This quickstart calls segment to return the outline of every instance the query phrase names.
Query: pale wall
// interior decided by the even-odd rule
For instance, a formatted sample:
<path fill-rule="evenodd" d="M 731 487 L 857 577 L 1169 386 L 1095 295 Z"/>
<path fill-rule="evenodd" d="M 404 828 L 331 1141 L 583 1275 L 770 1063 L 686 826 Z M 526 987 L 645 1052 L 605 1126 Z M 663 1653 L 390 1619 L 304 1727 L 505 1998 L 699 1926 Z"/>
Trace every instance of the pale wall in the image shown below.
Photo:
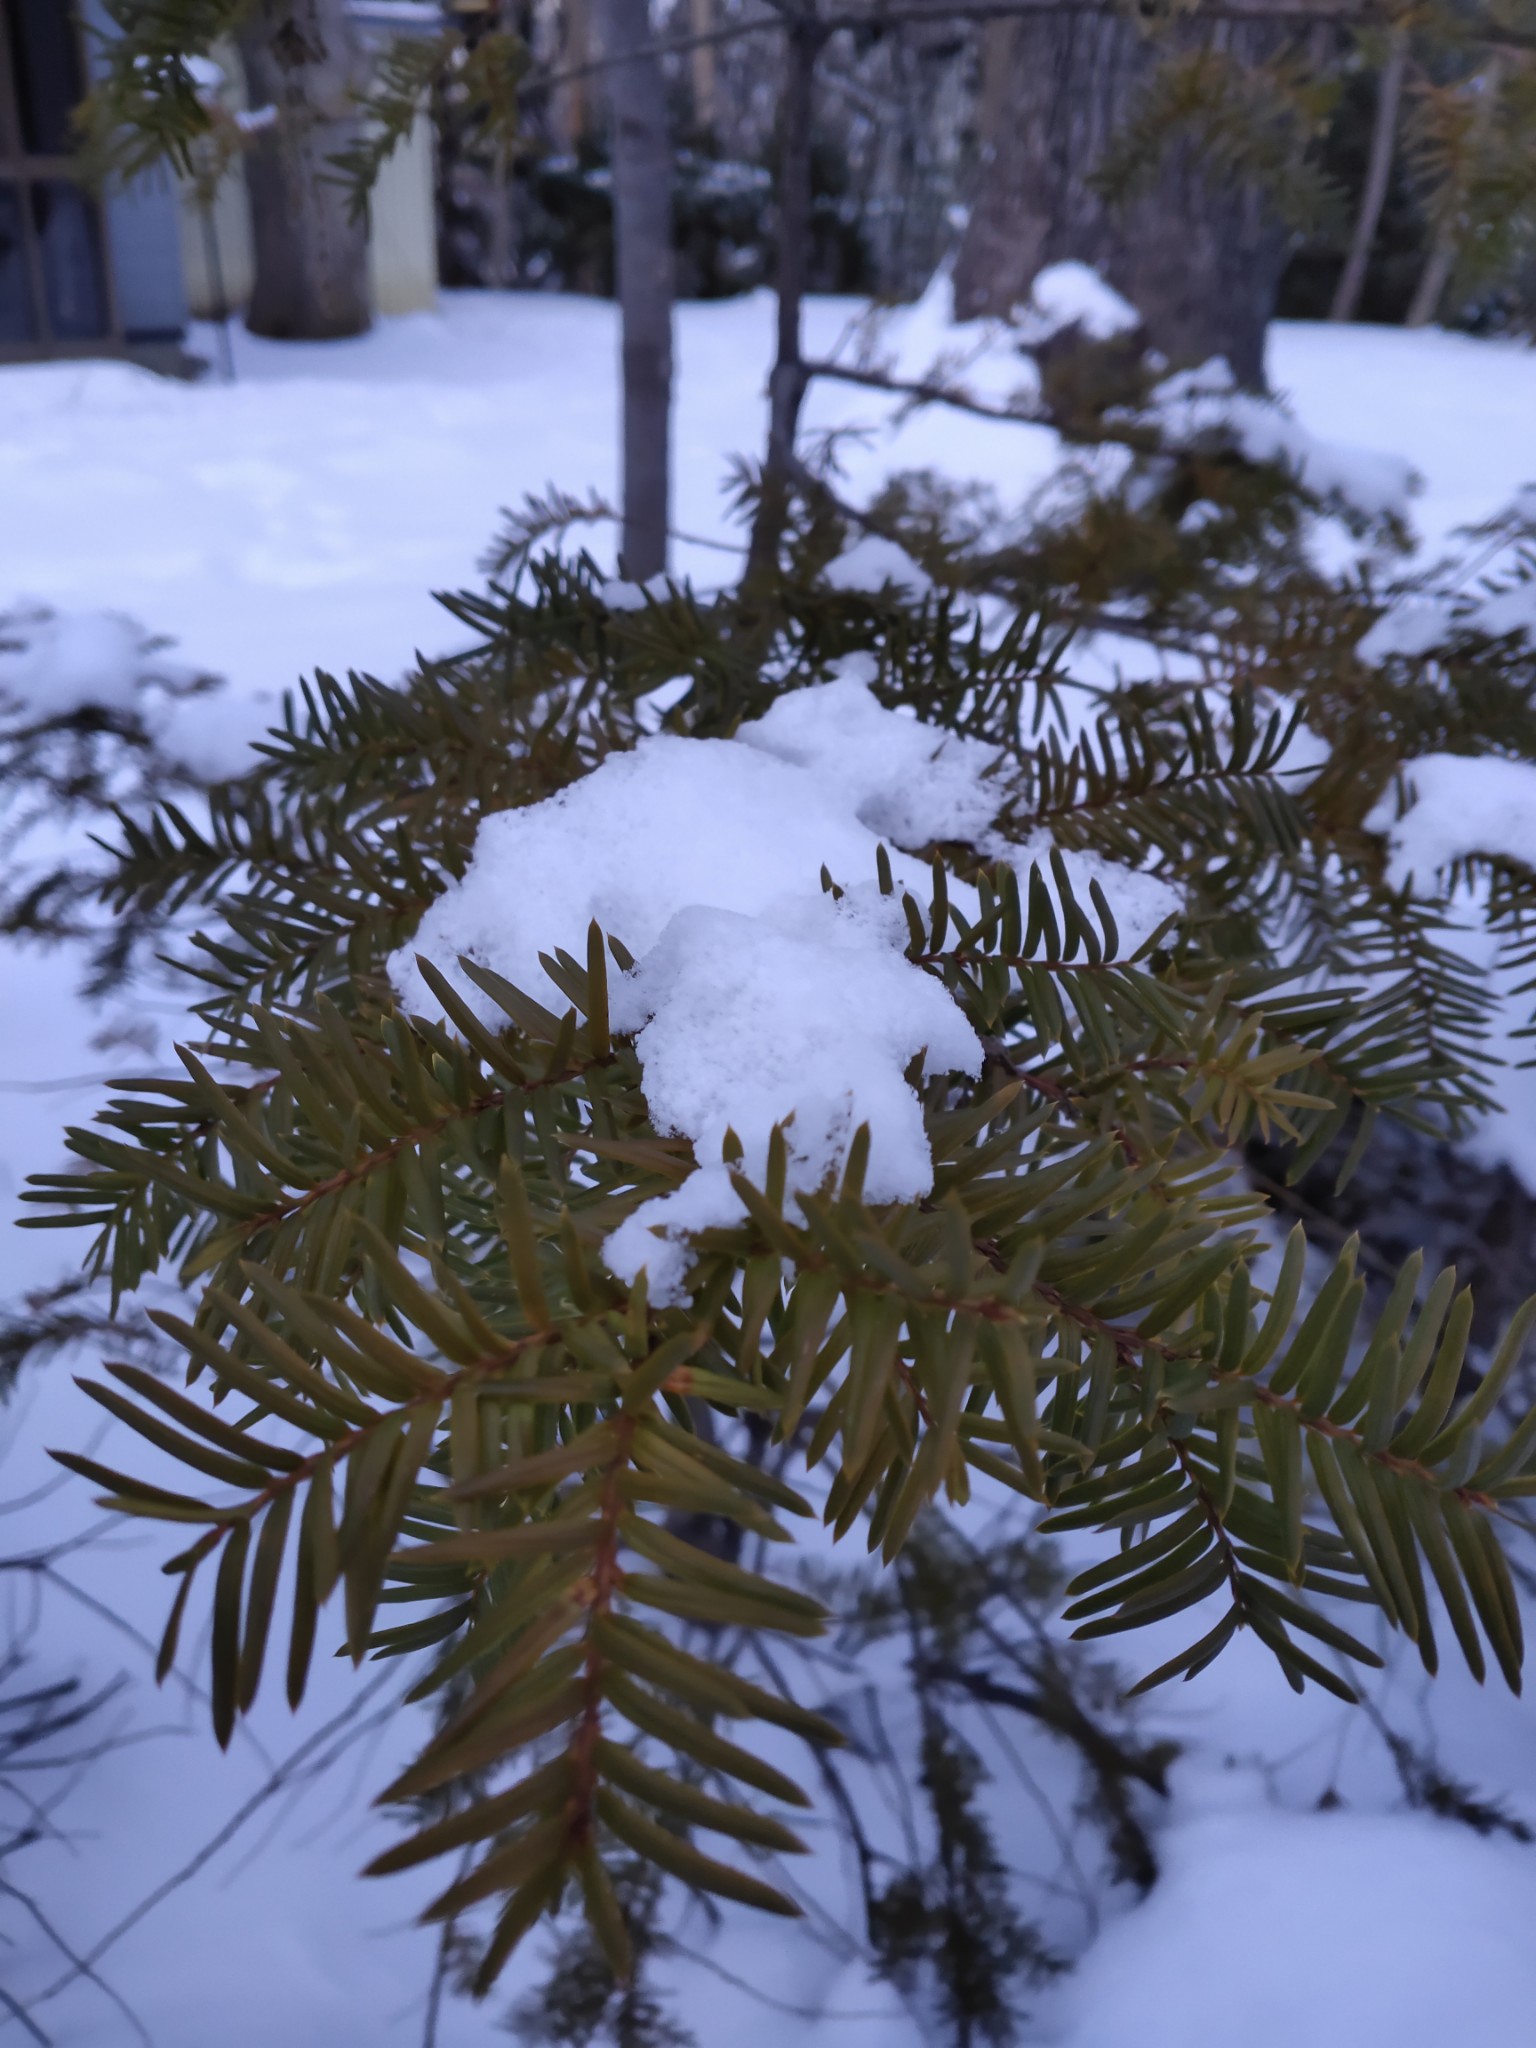
<path fill-rule="evenodd" d="M 422 113 L 411 134 L 384 166 L 371 198 L 370 270 L 375 309 L 383 315 L 431 309 L 437 286 L 433 135 L 430 119 Z M 224 286 L 224 304 L 220 307 L 202 212 L 192 185 L 182 186 L 181 249 L 188 301 L 194 318 L 209 319 L 242 306 L 249 297 L 254 276 L 251 228 L 243 168 L 237 162 L 222 181 L 211 210 L 211 224 Z"/>

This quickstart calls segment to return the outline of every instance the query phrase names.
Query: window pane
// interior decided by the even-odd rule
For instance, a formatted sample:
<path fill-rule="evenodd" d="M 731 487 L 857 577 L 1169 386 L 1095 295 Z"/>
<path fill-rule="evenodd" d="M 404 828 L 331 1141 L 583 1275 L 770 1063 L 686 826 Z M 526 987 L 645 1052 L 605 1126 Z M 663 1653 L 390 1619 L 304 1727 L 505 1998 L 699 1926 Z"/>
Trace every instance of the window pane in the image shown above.
<path fill-rule="evenodd" d="M 95 207 L 77 187 L 63 180 L 39 181 L 33 188 L 34 221 L 42 258 L 49 328 L 55 340 L 68 341 L 96 339 L 105 335 L 107 326 L 98 223 Z"/>
<path fill-rule="evenodd" d="M 29 278 L 21 237 L 22 219 L 19 187 L 0 181 L 0 345 L 30 342 L 36 338 L 36 323 Z"/>
<path fill-rule="evenodd" d="M 72 153 L 71 115 L 83 92 L 72 10 L 65 0 L 5 0 L 4 12 L 9 18 L 13 65 L 25 151 L 39 155 L 66 155 Z"/>

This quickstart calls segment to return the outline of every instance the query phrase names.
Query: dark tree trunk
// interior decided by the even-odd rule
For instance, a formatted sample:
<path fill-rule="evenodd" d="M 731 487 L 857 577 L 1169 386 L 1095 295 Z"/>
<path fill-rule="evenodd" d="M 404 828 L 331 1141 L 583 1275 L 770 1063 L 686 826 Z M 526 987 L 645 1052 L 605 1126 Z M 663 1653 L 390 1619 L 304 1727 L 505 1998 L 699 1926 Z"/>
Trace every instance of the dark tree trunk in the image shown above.
<path fill-rule="evenodd" d="M 1345 267 L 1340 278 L 1329 315 L 1333 321 L 1353 321 L 1358 312 L 1375 237 L 1388 192 L 1396 146 L 1399 111 L 1409 55 L 1408 33 L 1400 27 L 1393 31 L 1387 61 L 1380 76 L 1366 180 Z"/>
<path fill-rule="evenodd" d="M 603 37 L 611 118 L 617 278 L 622 327 L 623 459 L 623 531 L 621 565 L 625 576 L 641 581 L 665 570 L 669 521 L 673 268 L 671 232 L 671 157 L 665 79 L 656 53 L 638 54 L 651 42 L 648 0 L 604 0 Z"/>
<path fill-rule="evenodd" d="M 1287 253 L 1288 234 L 1256 187 L 1204 166 L 1192 145 L 1175 145 L 1133 198 L 1112 205 L 1094 188 L 1094 174 L 1164 55 L 1206 44 L 1218 45 L 1240 61 L 1260 63 L 1293 35 L 1283 24 L 1224 20 L 1179 24 L 1152 35 L 1128 12 L 1066 9 L 1022 16 L 989 42 L 989 57 L 1007 64 L 1006 86 L 993 80 L 984 95 L 994 132 L 983 133 L 981 182 L 955 267 L 956 311 L 960 318 L 1006 314 L 1025 298 L 1040 268 L 1070 258 L 1089 263 L 1139 309 L 1150 344 L 1180 366 L 1224 355 L 1241 382 L 1262 384 L 1265 333 Z"/>
<path fill-rule="evenodd" d="M 1460 257 L 1463 227 L 1457 202 L 1462 194 L 1454 192 L 1433 238 L 1431 247 L 1404 322 L 1410 328 L 1423 327 L 1435 319 Z M 1503 65 L 1501 55 L 1495 54 L 1479 77 L 1476 87 L 1478 93 L 1468 139 L 1471 155 L 1475 158 L 1492 120 L 1502 81 Z"/>
<path fill-rule="evenodd" d="M 785 38 L 784 83 L 780 112 L 779 165 L 777 187 L 776 352 L 769 382 L 769 434 L 759 504 L 753 527 L 745 581 L 757 589 L 776 580 L 780 542 L 788 511 L 799 417 L 808 383 L 802 348 L 802 308 L 806 289 L 812 221 L 812 161 L 816 63 L 825 39 L 808 12 L 790 18 Z"/>
<path fill-rule="evenodd" d="M 262 0 L 240 32 L 239 43 L 252 109 L 274 107 L 278 119 L 261 134 L 246 159 L 255 257 L 255 280 L 246 322 L 252 333 L 278 339 L 319 340 L 358 335 L 371 325 L 366 216 L 351 217 L 351 197 L 328 160 L 357 139 L 359 124 L 351 95 L 362 83 L 359 48 L 342 0 Z"/>

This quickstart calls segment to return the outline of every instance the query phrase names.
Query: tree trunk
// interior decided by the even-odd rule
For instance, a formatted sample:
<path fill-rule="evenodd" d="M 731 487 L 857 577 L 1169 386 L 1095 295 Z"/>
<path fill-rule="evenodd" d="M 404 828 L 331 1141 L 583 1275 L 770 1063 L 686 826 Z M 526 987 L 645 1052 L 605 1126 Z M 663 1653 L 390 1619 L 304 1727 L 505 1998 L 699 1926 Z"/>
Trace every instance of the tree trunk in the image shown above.
<path fill-rule="evenodd" d="M 1387 195 L 1395 152 L 1399 110 L 1408 61 L 1408 36 L 1398 27 L 1392 34 L 1388 56 L 1380 78 L 1366 180 L 1346 264 L 1340 278 L 1330 312 L 1331 321 L 1353 321 L 1357 316 L 1375 236 Z"/>
<path fill-rule="evenodd" d="M 1453 194 L 1434 235 L 1430 251 L 1404 322 L 1410 328 L 1418 328 L 1433 322 L 1455 269 L 1460 250 L 1461 223 L 1459 218 L 1461 191 Z M 1491 123 L 1502 81 L 1502 59 L 1496 54 L 1473 84 L 1479 95 L 1470 125 L 1468 143 L 1474 159 L 1480 149 Z"/>
<path fill-rule="evenodd" d="M 982 28 L 977 126 L 981 163 L 988 168 L 995 162 L 1007 127 L 1012 119 L 1012 84 L 1017 23 L 1015 19 L 1000 18 L 987 21 Z"/>
<path fill-rule="evenodd" d="M 1405 318 L 1407 328 L 1421 328 L 1434 320 L 1455 266 L 1458 253 L 1457 237 L 1453 226 L 1447 221 L 1437 231 Z"/>
<path fill-rule="evenodd" d="M 361 55 L 343 0 L 262 0 L 238 35 L 252 110 L 274 107 L 278 116 L 249 152 L 246 161 L 255 257 L 255 280 L 246 323 L 254 334 L 280 339 L 319 340 L 358 335 L 371 325 L 366 214 L 352 217 L 350 195 L 327 160 L 356 140 L 360 127 L 351 95 L 361 83 Z"/>
<path fill-rule="evenodd" d="M 641 581 L 665 570 L 669 521 L 669 454 L 672 336 L 671 152 L 663 70 L 651 42 L 648 0 L 605 0 L 603 40 L 611 121 L 617 276 L 622 328 L 623 455 L 623 529 L 621 567 L 625 576 Z"/>
<path fill-rule="evenodd" d="M 777 579 L 780 540 L 788 511 L 798 422 L 807 383 L 802 347 L 802 310 L 809 262 L 812 219 L 812 162 L 816 64 L 825 39 L 809 12 L 791 16 L 785 32 L 785 79 L 780 111 L 776 273 L 777 329 L 775 362 L 770 375 L 768 446 L 744 581 L 756 590 Z"/>
<path fill-rule="evenodd" d="M 690 52 L 690 78 L 695 126 L 707 134 L 714 129 L 717 117 L 716 95 L 716 49 L 713 44 L 701 43 Z M 690 0 L 688 23 L 689 32 L 696 36 L 706 36 L 715 29 L 714 0 Z"/>
<path fill-rule="evenodd" d="M 557 62 L 561 69 L 577 69 L 592 62 L 593 56 L 589 0 L 560 0 L 561 35 Z M 590 120 L 588 75 L 577 75 L 556 90 L 555 129 L 569 148 L 576 149 L 585 138 Z"/>
<path fill-rule="evenodd" d="M 992 81 L 986 98 L 997 108 L 997 132 L 985 135 L 980 185 L 957 260 L 954 293 L 958 317 L 1005 316 L 1026 298 L 1035 275 L 1048 264 L 1073 258 L 1090 264 L 1139 309 L 1149 342 L 1178 366 L 1224 355 L 1240 381 L 1262 384 L 1264 341 L 1287 252 L 1287 233 L 1258 188 L 1205 168 L 1192 145 L 1174 145 L 1135 197 L 1113 206 L 1094 189 L 1094 172 L 1164 56 L 1204 45 L 1219 46 L 1239 61 L 1259 63 L 1282 47 L 1291 33 L 1284 24 L 1222 20 L 1178 23 L 1154 35 L 1126 11 L 1027 13 L 1010 25 L 1008 90 Z"/>

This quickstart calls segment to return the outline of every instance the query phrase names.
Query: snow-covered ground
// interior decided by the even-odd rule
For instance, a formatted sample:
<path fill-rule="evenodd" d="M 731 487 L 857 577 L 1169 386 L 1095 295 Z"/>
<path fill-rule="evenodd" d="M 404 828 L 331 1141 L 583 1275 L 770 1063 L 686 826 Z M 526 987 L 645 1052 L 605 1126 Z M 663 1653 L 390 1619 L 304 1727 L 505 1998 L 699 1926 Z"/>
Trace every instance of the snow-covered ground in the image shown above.
<path fill-rule="evenodd" d="M 449 295 L 438 314 L 388 322 L 364 340 L 321 347 L 274 346 L 235 335 L 236 382 L 173 385 L 116 364 L 54 365 L 0 370 L 0 615 L 26 598 L 66 611 L 120 611 L 174 640 L 175 659 L 229 678 L 228 696 L 176 709 L 208 749 L 238 741 L 282 689 L 314 667 L 398 675 L 415 651 L 446 652 L 459 631 L 430 592 L 470 584 L 501 508 L 546 485 L 615 495 L 616 331 L 612 307 L 589 300 Z M 393 1669 L 322 1672 L 297 1723 L 270 1700 L 221 1758 L 188 1683 L 148 1692 L 142 1643 L 162 1622 L 161 1536 L 129 1527 L 77 1545 L 97 1521 L 84 1485 L 59 1479 L 43 1448 L 92 1442 L 102 1421 L 58 1370 L 30 1375 L 0 1420 L 0 1554 L 34 1561 L 0 1574 L 0 1600 L 27 1625 L 36 1683 L 74 1670 L 93 1686 L 126 1676 L 89 1736 L 122 1731 L 132 1745 L 88 1770 L 55 1817 L 61 1832 L 17 1859 L 50 1927 L 0 1898 L 0 1990 L 23 2001 L 68 1978 L 34 2021 L 59 2048 L 197 2048 L 422 2041 L 434 1939 L 410 1923 L 429 1881 L 361 1885 L 352 1874 L 387 1837 L 364 1805 L 414 1731 L 387 1709 L 400 1683 Z M 1402 1811 L 1397 1777 L 1372 1720 L 1313 1695 L 1296 1703 L 1264 1653 L 1239 1640 L 1212 1673 L 1154 1706 L 1150 1720 L 1186 1746 L 1160 1836 L 1165 1878 L 1144 1907 L 1100 1900 L 1104 1928 L 1076 1976 L 1038 2011 L 1031 2038 L 1083 2048 L 1159 2048 L 1176 2040 L 1241 2038 L 1249 2048 L 1438 2048 L 1453 2031 L 1515 2039 L 1536 1998 L 1536 1849 Z M 1312 436 L 1405 457 L 1424 480 L 1411 517 L 1428 553 L 1536 477 L 1536 353 L 1514 344 L 1362 328 L 1280 326 L 1272 333 L 1271 376 Z M 99 1076 L 165 1047 L 177 1013 L 145 996 L 93 1012 L 78 1000 L 71 956 L 0 954 L 0 1203 L 9 1219 L 21 1175 L 55 1164 L 59 1124 L 91 1114 Z M 684 2012 L 702 2044 L 778 2042 L 920 2048 L 922 2026 L 827 1942 L 729 1915 L 708 1963 L 680 1973 Z M 676 474 L 677 567 L 704 583 L 731 573 L 722 485 L 728 457 L 759 449 L 772 303 L 760 296 L 679 309 Z M 990 484 L 1006 507 L 1020 506 L 1054 471 L 1060 450 L 1050 430 L 930 411 L 892 428 L 890 401 L 847 385 L 816 390 L 807 424 L 870 429 L 844 449 L 849 495 L 865 497 L 893 470 L 927 466 Z M 1396 1666 L 1376 1694 L 1381 1712 L 1418 1739 L 1431 1737 L 1446 1768 L 1536 1825 L 1536 1728 L 1528 1709 L 1453 1672 L 1434 1688 Z M 78 1241 L 3 1232 L 0 1299 L 66 1271 Z M 1022 1790 L 999 1781 L 996 1819 L 1004 1850 L 1029 1862 L 1042 1825 Z M 500 2012 L 449 2000 L 437 2048 L 504 2041 Z M 810 349 L 832 350 L 859 308 L 825 300 L 809 307 Z M 130 1928 L 118 1926 L 235 1821 L 227 1841 Z M 363 1683 L 381 1688 L 345 1728 L 326 1734 Z M 841 1881 L 829 1853 L 808 1881 L 829 1902 Z M 0 1998 L 0 2046 L 29 2038 Z M 94 1982 L 58 1946 L 87 1959 L 109 1935 Z M 312 1744 L 270 1793 L 275 1765 Z"/>

